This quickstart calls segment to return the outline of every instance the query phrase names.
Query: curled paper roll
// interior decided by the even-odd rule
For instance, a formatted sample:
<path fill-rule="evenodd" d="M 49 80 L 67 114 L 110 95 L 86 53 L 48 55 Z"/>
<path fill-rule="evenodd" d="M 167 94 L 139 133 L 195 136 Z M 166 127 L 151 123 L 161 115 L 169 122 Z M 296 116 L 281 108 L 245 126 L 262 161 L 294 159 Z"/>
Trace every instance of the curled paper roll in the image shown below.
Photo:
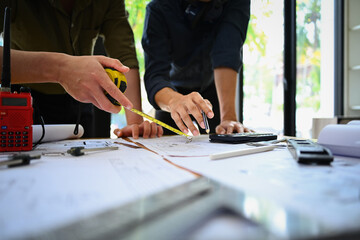
<path fill-rule="evenodd" d="M 84 129 L 80 124 L 79 126 L 79 130 L 77 135 L 74 134 L 75 124 L 55 124 L 53 125 L 45 125 L 45 135 L 41 142 L 44 142 L 57 141 L 61 140 L 72 139 L 80 138 L 84 133 Z M 33 142 L 35 143 L 41 138 L 43 129 L 41 125 L 33 125 Z"/>
<path fill-rule="evenodd" d="M 319 135 L 318 139 L 318 143 L 330 149 L 334 155 L 339 155 L 355 157 L 360 158 L 360 121 L 354 122 L 354 121 L 347 124 L 338 124 L 336 125 L 332 124 L 328 125 L 322 129 Z"/>

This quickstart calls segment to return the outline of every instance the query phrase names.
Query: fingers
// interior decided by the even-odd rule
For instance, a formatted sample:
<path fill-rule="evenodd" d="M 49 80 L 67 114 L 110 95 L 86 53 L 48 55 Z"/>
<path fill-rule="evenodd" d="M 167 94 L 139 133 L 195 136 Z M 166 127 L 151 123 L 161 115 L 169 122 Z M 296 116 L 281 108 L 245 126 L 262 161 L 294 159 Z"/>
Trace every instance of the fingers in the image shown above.
<path fill-rule="evenodd" d="M 98 82 L 98 78 L 95 74 L 91 74 L 87 79 L 88 84 L 83 84 L 84 81 L 80 81 L 72 85 L 77 85 L 77 88 L 73 87 L 68 87 L 67 85 L 63 85 L 66 91 L 71 95 L 77 100 L 84 103 L 91 103 L 98 108 L 108 112 L 114 113 L 118 113 L 121 109 L 121 107 L 113 105 L 106 97 L 102 88 Z"/>
<path fill-rule="evenodd" d="M 157 136 L 159 137 L 163 136 L 163 128 L 160 126 L 156 125 L 157 127 Z"/>
<path fill-rule="evenodd" d="M 102 65 L 102 66 L 107 67 L 113 68 L 123 73 L 125 73 L 129 71 L 130 70 L 129 67 L 128 67 L 124 65 L 117 59 L 110 58 L 102 56 L 97 56 L 98 60 Z"/>
<path fill-rule="evenodd" d="M 131 126 L 132 132 L 132 136 L 134 139 L 138 139 L 139 137 L 139 130 L 140 132 L 139 127 L 139 125 L 134 124 L 132 125 Z"/>
<path fill-rule="evenodd" d="M 180 109 L 176 112 L 172 112 L 171 115 L 177 125 L 181 131 L 187 134 L 189 129 L 191 133 L 195 136 L 199 135 L 199 133 L 197 129 L 192 121 L 188 112 L 183 108 L 184 109 Z"/>
<path fill-rule="evenodd" d="M 104 110 L 109 112 L 116 113 L 122 109 L 117 106 L 114 106 L 107 98 L 104 94 L 104 90 L 105 91 L 116 100 L 123 106 L 128 109 L 131 109 L 133 106 L 129 99 L 118 89 L 105 72 L 104 67 L 110 67 L 115 69 L 121 72 L 125 72 L 129 71 L 129 68 L 123 65 L 119 60 L 106 57 L 102 56 L 96 56 L 95 58 L 101 68 L 99 71 L 93 71 L 92 76 L 98 84 L 100 88 L 94 96 L 99 106 Z M 91 87 L 96 88 L 93 84 Z"/>
<path fill-rule="evenodd" d="M 92 104 L 96 106 L 98 109 L 103 109 L 101 107 L 95 99 L 93 102 L 92 100 Z"/>
<path fill-rule="evenodd" d="M 151 129 L 152 131 L 150 123 L 151 122 L 145 121 L 140 125 L 142 127 L 143 137 L 144 138 L 149 138 L 151 134 Z"/>
<path fill-rule="evenodd" d="M 244 127 L 240 122 L 234 121 L 227 121 L 229 120 L 221 122 L 221 124 L 217 126 L 215 130 L 217 134 L 230 134 L 235 132 L 239 133 L 246 132 L 250 132 L 251 130 L 249 129 Z"/>
<path fill-rule="evenodd" d="M 118 137 L 122 137 L 123 135 L 123 131 L 122 130 L 117 128 L 118 129 L 116 129 L 112 132 Z"/>
<path fill-rule="evenodd" d="M 152 122 L 150 125 L 150 129 L 151 135 L 150 133 L 150 138 L 155 138 L 157 135 L 158 125 L 156 123 Z"/>
<path fill-rule="evenodd" d="M 187 107 L 189 108 L 189 113 L 191 113 L 201 128 L 205 129 L 205 125 L 202 113 L 203 112 L 205 113 L 207 117 L 212 118 L 214 117 L 214 113 L 212 111 L 212 106 L 209 100 L 205 99 L 203 99 L 201 95 L 197 92 L 192 92 L 194 93 L 189 94 L 189 96 L 192 100 L 193 104 L 189 103 L 191 104 Z"/>
<path fill-rule="evenodd" d="M 211 103 L 208 99 L 204 99 L 205 102 L 207 106 L 207 110 L 203 110 L 205 109 L 203 107 L 202 109 L 205 113 L 208 118 L 212 119 L 214 116 L 214 112 L 212 111 L 212 107 L 213 107 Z"/>
<path fill-rule="evenodd" d="M 189 132 L 188 129 L 184 124 L 179 114 L 177 113 L 172 113 L 171 116 L 176 124 L 180 130 L 181 131 L 186 134 L 190 133 Z"/>
<path fill-rule="evenodd" d="M 121 129 L 115 129 L 114 134 L 119 137 L 132 137 L 137 140 L 141 135 L 143 138 L 152 138 L 159 137 L 163 136 L 163 128 L 160 126 L 153 122 L 144 121 L 144 122 L 138 125 L 138 124 L 129 125 Z M 250 129 L 243 126 L 240 122 L 232 121 L 224 121 L 216 127 L 216 134 L 230 134 L 236 132 L 240 133 L 243 132 L 255 132 Z M 182 126 L 186 128 L 185 125 Z M 183 132 L 185 133 L 185 129 Z"/>
<path fill-rule="evenodd" d="M 191 114 L 198 123 L 201 128 L 205 129 L 205 125 L 202 113 L 202 110 L 209 118 L 213 118 L 214 116 L 211 103 L 206 99 L 203 99 L 201 95 L 197 92 L 193 92 L 187 95 L 181 95 L 181 97 L 174 98 L 170 104 L 171 116 L 180 130 L 187 134 L 189 129 L 193 135 L 196 136 L 200 134 L 197 128 L 194 124 L 190 116 Z"/>
<path fill-rule="evenodd" d="M 127 109 L 131 109 L 133 106 L 129 99 L 121 92 L 111 80 L 104 70 L 100 77 L 98 78 L 103 79 L 99 81 L 101 84 L 102 88 L 116 100 L 123 106 Z M 98 98 L 97 100 L 103 108 L 104 110 L 111 109 L 115 109 L 111 107 L 114 105 L 107 99 L 107 98 L 103 93 L 101 96 L 97 96 Z"/>
<path fill-rule="evenodd" d="M 193 103 L 188 106 L 188 113 L 190 113 L 195 119 L 199 124 L 200 127 L 204 129 L 205 127 L 205 125 L 202 113 L 200 112 L 204 110 L 201 109 L 201 103 Z M 191 131 L 191 132 L 195 133 L 192 131 Z M 203 104 L 203 101 L 202 102 Z"/>
<path fill-rule="evenodd" d="M 236 122 L 236 124 L 234 126 L 233 132 L 235 132 L 240 133 L 245 132 L 245 128 L 244 127 L 240 122 Z"/>
<path fill-rule="evenodd" d="M 254 130 L 246 127 L 244 127 L 244 132 L 256 132 Z"/>
<path fill-rule="evenodd" d="M 223 126 L 219 125 L 218 125 L 215 130 L 216 133 L 219 134 L 225 134 L 226 132 L 226 130 Z"/>
<path fill-rule="evenodd" d="M 139 131 L 139 126 L 135 124 L 131 125 L 128 125 L 121 129 L 116 129 L 112 132 L 118 137 L 134 137 L 132 138 L 137 139 L 139 138 L 139 134 L 140 130 Z"/>
<path fill-rule="evenodd" d="M 149 121 L 145 121 L 140 124 L 136 124 L 128 125 L 125 127 L 121 129 L 115 129 L 113 133 L 117 136 L 120 137 L 134 137 L 132 138 L 137 139 L 141 136 L 144 138 L 151 138 L 160 137 L 163 135 L 163 131 L 162 127 L 153 122 L 151 124 Z"/>
<path fill-rule="evenodd" d="M 111 103 L 104 94 L 104 90 L 108 93 L 123 106 L 127 108 L 132 108 L 132 104 L 110 79 L 103 67 L 111 67 L 120 71 L 125 72 L 130 71 L 128 67 L 122 65 L 120 61 L 103 56 L 72 56 L 64 55 L 64 59 L 65 65 L 60 67 L 58 77 L 56 78 L 56 82 L 60 83 L 68 93 L 78 101 L 86 103 L 92 103 L 99 108 L 109 112 L 116 113 L 120 111 L 121 107 L 116 106 Z"/>
<path fill-rule="evenodd" d="M 91 102 L 98 108 L 111 113 L 116 113 L 120 112 L 121 108 L 121 106 L 117 106 L 113 105 L 105 95 L 104 92 L 104 90 L 100 87 L 96 88 L 95 85 L 92 89 L 93 94 Z M 91 89 L 89 89 L 88 92 L 91 92 Z"/>

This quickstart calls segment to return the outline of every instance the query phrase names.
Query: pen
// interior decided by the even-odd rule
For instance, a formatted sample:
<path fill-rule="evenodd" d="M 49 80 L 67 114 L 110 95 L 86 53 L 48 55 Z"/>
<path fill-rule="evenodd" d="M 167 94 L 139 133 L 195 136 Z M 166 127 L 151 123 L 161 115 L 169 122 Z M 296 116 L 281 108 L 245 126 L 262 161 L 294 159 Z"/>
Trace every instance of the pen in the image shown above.
<path fill-rule="evenodd" d="M 210 154 L 210 159 L 214 160 L 219 159 L 237 156 L 239 156 L 256 153 L 273 150 L 273 149 L 277 147 L 278 146 L 273 145 L 269 145 L 269 146 L 256 147 L 243 149 L 233 151 L 229 151 L 215 154 Z"/>
<path fill-rule="evenodd" d="M 206 133 L 209 134 L 210 131 L 207 117 L 205 114 L 206 113 L 202 111 L 202 114 L 205 126 Z"/>
<path fill-rule="evenodd" d="M 12 156 L 8 157 L 9 158 L 5 161 L 0 161 L 0 166 L 5 165 L 6 165 L 9 167 L 16 167 L 20 166 L 29 165 L 31 161 L 31 160 L 40 159 L 41 157 L 41 155 L 30 156 L 29 154 L 13 154 Z"/>
<path fill-rule="evenodd" d="M 113 147 L 109 146 L 105 147 L 100 147 L 92 148 L 76 147 L 72 147 L 66 152 L 74 156 L 81 156 L 85 154 L 85 152 L 92 152 L 101 151 L 114 150 L 118 150 L 118 147 L 114 146 Z"/>

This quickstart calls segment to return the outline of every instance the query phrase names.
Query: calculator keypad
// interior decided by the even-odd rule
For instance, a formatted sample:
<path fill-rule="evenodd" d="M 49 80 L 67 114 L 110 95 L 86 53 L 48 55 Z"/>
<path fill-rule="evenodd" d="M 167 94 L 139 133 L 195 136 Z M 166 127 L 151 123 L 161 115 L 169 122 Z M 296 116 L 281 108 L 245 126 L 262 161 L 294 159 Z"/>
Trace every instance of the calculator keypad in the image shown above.
<path fill-rule="evenodd" d="M 3 148 L 14 148 L 14 151 L 20 150 L 24 150 L 24 148 L 31 150 L 31 149 L 29 145 L 29 136 L 31 132 L 29 127 L 24 128 L 24 130 L 19 130 L 15 131 L 7 130 L 7 126 L 3 126 L 1 127 L 2 131 L 0 133 L 0 150 Z"/>

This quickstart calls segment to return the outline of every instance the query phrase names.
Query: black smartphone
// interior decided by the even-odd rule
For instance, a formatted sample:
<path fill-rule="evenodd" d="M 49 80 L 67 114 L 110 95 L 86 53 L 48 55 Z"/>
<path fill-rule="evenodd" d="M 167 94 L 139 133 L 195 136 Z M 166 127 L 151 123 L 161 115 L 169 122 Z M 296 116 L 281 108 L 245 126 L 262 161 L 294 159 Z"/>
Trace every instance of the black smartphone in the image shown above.
<path fill-rule="evenodd" d="M 235 143 L 233 144 L 239 143 L 258 142 L 263 141 L 276 140 L 277 139 L 277 135 L 270 133 L 261 133 L 245 132 L 247 133 L 242 133 L 222 134 L 213 134 L 209 135 L 210 141 L 210 142 L 227 143 Z"/>

